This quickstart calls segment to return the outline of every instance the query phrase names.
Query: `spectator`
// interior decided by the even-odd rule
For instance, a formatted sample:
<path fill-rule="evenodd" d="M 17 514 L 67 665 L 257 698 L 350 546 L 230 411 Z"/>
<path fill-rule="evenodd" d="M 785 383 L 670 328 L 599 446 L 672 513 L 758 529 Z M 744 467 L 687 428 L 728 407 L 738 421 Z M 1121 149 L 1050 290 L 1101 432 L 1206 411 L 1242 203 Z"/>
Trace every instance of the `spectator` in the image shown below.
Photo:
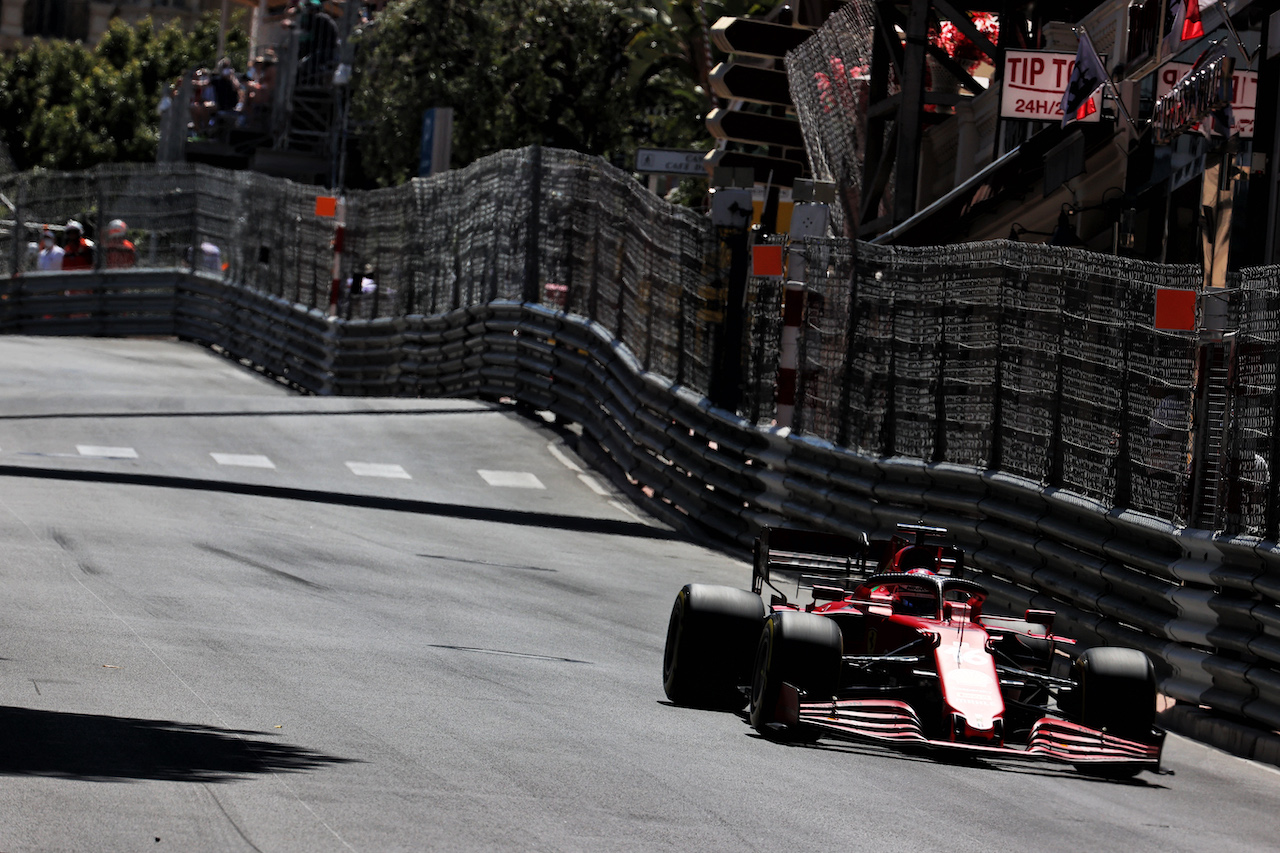
<path fill-rule="evenodd" d="M 273 92 L 275 84 L 277 59 L 274 51 L 269 49 L 261 55 L 255 58 L 248 72 L 248 82 L 246 86 L 246 123 L 253 128 L 264 129 L 268 126 Z"/>
<path fill-rule="evenodd" d="M 203 137 L 207 132 L 217 107 L 216 100 L 216 94 L 211 82 L 208 69 L 203 67 L 197 69 L 192 76 L 191 115 L 189 130 L 193 137 Z"/>
<path fill-rule="evenodd" d="M 41 247 L 37 257 L 37 268 L 41 271 L 57 271 L 62 269 L 64 252 L 63 248 L 57 245 L 56 238 L 53 231 L 46 227 L 42 233 Z"/>
<path fill-rule="evenodd" d="M 240 82 L 228 57 L 223 57 L 218 62 L 211 83 L 216 111 L 221 112 L 240 111 L 243 107 L 243 90 Z"/>
<path fill-rule="evenodd" d="M 94 242 L 83 237 L 83 226 L 77 220 L 70 220 L 65 227 L 64 251 L 61 269 L 66 270 L 92 270 L 94 266 L 94 255 L 95 247 Z"/>
<path fill-rule="evenodd" d="M 202 271 L 219 273 L 223 271 L 220 254 L 218 246 L 208 241 L 202 241 L 198 247 L 198 255 L 190 246 L 187 250 L 187 260 L 194 271 Z"/>
<path fill-rule="evenodd" d="M 136 265 L 137 256 L 136 249 L 133 243 L 125 238 L 127 226 L 123 220 L 115 219 L 108 224 L 105 248 L 106 253 L 105 260 L 107 268 L 119 268 L 132 267 Z"/>
<path fill-rule="evenodd" d="M 337 57 L 338 32 L 336 23 L 324 10 L 321 0 L 303 0 L 297 6 L 297 15 L 291 24 L 298 29 L 298 84 L 306 86 L 326 86 L 330 84 L 333 66 Z"/>
<path fill-rule="evenodd" d="M 357 297 L 370 294 L 376 291 L 377 287 L 376 283 L 373 277 L 374 269 L 372 264 L 365 264 L 363 268 L 363 273 L 357 282 L 353 277 L 349 277 L 347 281 L 349 293 L 353 296 Z"/>

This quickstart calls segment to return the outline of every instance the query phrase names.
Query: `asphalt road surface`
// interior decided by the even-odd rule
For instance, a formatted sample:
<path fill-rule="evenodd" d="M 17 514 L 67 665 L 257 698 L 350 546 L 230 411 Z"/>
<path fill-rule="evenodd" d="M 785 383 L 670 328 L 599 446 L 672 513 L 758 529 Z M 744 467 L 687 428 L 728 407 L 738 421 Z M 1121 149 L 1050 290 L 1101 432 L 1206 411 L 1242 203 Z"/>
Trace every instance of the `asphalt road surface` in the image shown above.
<path fill-rule="evenodd" d="M 740 716 L 670 707 L 659 685 L 662 649 L 671 600 L 685 581 L 748 585 L 750 567 L 731 556 L 673 536 L 579 461 L 556 428 L 489 404 L 451 400 L 326 399 L 301 397 L 213 352 L 173 340 L 0 339 L 0 850 L 304 851 L 489 850 L 1216 851 L 1275 850 L 1280 832 L 1280 773 L 1175 736 L 1168 738 L 1164 771 L 1124 783 L 1100 781 L 1049 766 L 950 763 L 863 745 L 785 746 L 759 739 Z"/>

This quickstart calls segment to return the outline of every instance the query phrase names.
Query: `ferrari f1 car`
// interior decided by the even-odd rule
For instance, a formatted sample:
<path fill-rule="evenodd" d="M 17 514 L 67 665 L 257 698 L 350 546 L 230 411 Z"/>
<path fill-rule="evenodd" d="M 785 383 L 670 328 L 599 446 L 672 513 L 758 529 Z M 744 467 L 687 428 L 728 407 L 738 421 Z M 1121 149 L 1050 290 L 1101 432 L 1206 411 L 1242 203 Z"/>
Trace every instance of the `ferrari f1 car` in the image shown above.
<path fill-rule="evenodd" d="M 1053 611 L 1029 610 L 1020 618 L 984 614 L 987 590 L 964 573 L 964 552 L 948 543 L 945 530 L 905 524 L 891 540 L 859 540 L 827 533 L 766 528 L 756 542 L 752 591 L 690 583 L 677 596 L 669 621 L 663 668 L 665 695 L 678 705 L 737 710 L 748 704 L 750 722 L 763 736 L 784 739 L 842 738 L 972 752 L 992 757 L 1059 761 L 1096 775 L 1122 777 L 1158 768 L 1165 734 L 1155 726 L 1156 686 L 1153 665 L 1142 651 L 1115 647 L 1093 647 L 1074 657 L 1058 653 L 1075 642 L 1052 633 Z M 784 593 L 794 579 L 797 598 L 807 588 L 813 601 L 802 606 Z M 760 596 L 766 585 L 773 593 L 768 607 Z"/>

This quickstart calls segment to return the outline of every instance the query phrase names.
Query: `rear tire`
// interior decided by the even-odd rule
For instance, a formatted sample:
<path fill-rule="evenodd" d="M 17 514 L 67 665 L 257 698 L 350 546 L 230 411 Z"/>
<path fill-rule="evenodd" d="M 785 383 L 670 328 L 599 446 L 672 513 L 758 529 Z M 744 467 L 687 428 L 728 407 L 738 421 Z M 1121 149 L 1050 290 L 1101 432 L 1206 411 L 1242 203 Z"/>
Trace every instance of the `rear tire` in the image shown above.
<path fill-rule="evenodd" d="M 663 684 L 666 695 L 674 704 L 721 710 L 741 710 L 746 700 L 739 687 L 750 683 L 755 642 L 768 610 L 757 594 L 729 587 L 689 583 L 677 595 L 670 617 L 663 660 Z"/>
<path fill-rule="evenodd" d="M 753 673 L 750 718 L 753 727 L 762 734 L 773 737 L 776 731 L 772 726 L 777 720 L 776 708 L 782 684 L 786 682 L 805 692 L 809 699 L 822 699 L 834 695 L 838 687 L 843 648 L 840 628 L 833 620 L 825 616 L 805 612 L 781 611 L 773 614 L 766 620 L 760 636 Z"/>
<path fill-rule="evenodd" d="M 1126 739 L 1146 743 L 1151 743 L 1155 721 L 1157 687 L 1153 665 L 1145 653 L 1138 650 L 1114 647 L 1096 647 L 1085 651 L 1075 662 L 1074 671 L 1078 694 L 1076 707 L 1080 724 Z M 1127 764 L 1089 764 L 1076 766 L 1079 771 L 1111 778 L 1128 778 L 1137 774 L 1142 768 Z"/>

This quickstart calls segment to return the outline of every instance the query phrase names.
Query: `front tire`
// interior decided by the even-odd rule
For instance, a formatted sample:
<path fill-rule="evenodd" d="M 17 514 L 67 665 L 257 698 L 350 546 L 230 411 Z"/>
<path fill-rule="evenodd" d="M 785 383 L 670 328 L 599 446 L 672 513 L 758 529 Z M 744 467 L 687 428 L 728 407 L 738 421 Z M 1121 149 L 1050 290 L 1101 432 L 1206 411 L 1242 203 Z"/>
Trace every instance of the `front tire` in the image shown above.
<path fill-rule="evenodd" d="M 772 737 L 776 731 L 778 699 L 783 682 L 791 684 L 812 698 L 824 698 L 834 695 L 838 686 L 843 651 L 841 629 L 832 619 L 822 615 L 793 611 L 779 611 L 767 618 L 760 636 L 753 674 L 750 717 L 753 727 L 762 734 Z"/>
<path fill-rule="evenodd" d="M 767 610 L 761 598 L 756 594 L 730 587 L 688 583 L 677 595 L 669 621 L 663 664 L 663 684 L 666 695 L 674 704 L 721 710 L 741 710 L 746 700 L 739 687 L 749 683 L 755 643 Z"/>
<path fill-rule="evenodd" d="M 1126 739 L 1146 743 L 1152 740 L 1155 721 L 1157 689 L 1154 668 L 1146 654 L 1138 650 L 1114 647 L 1096 647 L 1085 651 L 1075 662 L 1074 671 L 1078 694 L 1076 706 L 1080 724 Z M 1130 778 L 1143 768 L 1128 764 L 1089 764 L 1076 766 L 1080 771 L 1112 778 Z"/>

